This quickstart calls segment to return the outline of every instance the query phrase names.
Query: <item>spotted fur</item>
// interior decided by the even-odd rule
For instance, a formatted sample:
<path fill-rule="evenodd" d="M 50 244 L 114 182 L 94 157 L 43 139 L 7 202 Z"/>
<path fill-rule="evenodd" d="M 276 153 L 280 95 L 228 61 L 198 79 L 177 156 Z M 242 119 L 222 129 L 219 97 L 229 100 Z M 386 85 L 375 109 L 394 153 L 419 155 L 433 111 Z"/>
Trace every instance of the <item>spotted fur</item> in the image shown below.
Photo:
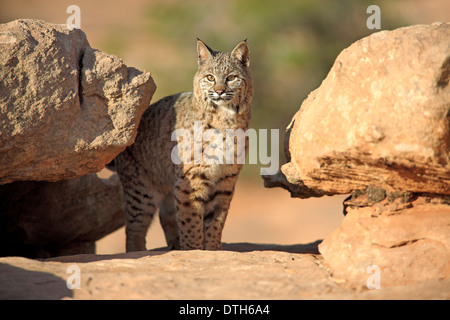
<path fill-rule="evenodd" d="M 198 58 L 198 70 L 194 76 L 194 92 L 176 94 L 162 99 L 149 107 L 142 117 L 135 142 L 119 155 L 114 161 L 115 167 L 123 185 L 126 202 L 126 251 L 146 250 L 145 238 L 148 228 L 158 208 L 161 222 L 168 246 L 172 249 L 199 249 L 216 250 L 220 249 L 222 232 L 236 183 L 242 164 L 225 164 L 187 163 L 175 164 L 171 158 L 171 152 L 178 142 L 170 140 L 174 129 L 188 129 L 192 136 L 194 121 L 201 121 L 202 130 L 215 129 L 225 135 L 227 129 L 240 129 L 247 130 L 250 119 L 250 107 L 253 91 L 252 80 L 249 70 L 249 48 L 245 41 L 241 42 L 230 52 L 216 52 L 199 40 L 197 44 Z M 202 151 L 206 148 L 207 144 L 203 142 Z"/>

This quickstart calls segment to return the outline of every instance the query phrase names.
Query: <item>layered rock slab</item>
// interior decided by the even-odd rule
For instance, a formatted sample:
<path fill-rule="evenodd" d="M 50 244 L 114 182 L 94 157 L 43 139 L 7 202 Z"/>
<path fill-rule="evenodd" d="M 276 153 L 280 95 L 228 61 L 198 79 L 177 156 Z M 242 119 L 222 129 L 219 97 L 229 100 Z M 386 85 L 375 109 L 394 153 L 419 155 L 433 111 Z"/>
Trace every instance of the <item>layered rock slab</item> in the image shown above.
<path fill-rule="evenodd" d="M 341 226 L 330 235 L 320 244 L 319 249 L 327 266 L 331 267 L 334 277 L 345 281 L 351 284 L 362 283 L 368 279 L 368 273 L 372 274 L 376 270 L 380 287 L 414 283 L 434 279 L 450 279 L 450 197 L 444 198 L 438 197 L 411 195 L 407 200 L 405 195 L 396 198 L 389 194 L 383 199 L 371 200 L 369 193 L 365 192 L 352 197 L 344 202 L 346 209 L 346 215 Z"/>
<path fill-rule="evenodd" d="M 156 88 L 150 73 L 127 67 L 120 58 L 92 49 L 84 33 L 78 29 L 69 30 L 65 25 L 58 25 L 36 20 L 17 20 L 0 26 L 0 184 L 25 180 L 39 180 L 54 181 L 72 178 L 99 171 L 127 146 L 133 143 L 141 116 L 147 107 Z"/>
<path fill-rule="evenodd" d="M 110 233 L 125 225 L 125 212 L 122 186 L 116 173 L 107 179 L 99 179 L 95 173 L 77 178 L 55 182 L 35 181 L 20 181 L 0 186 L 0 251 L 0 256 L 17 255 L 35 258 L 45 258 L 63 255 L 69 255 L 85 253 L 95 253 L 95 242 Z"/>

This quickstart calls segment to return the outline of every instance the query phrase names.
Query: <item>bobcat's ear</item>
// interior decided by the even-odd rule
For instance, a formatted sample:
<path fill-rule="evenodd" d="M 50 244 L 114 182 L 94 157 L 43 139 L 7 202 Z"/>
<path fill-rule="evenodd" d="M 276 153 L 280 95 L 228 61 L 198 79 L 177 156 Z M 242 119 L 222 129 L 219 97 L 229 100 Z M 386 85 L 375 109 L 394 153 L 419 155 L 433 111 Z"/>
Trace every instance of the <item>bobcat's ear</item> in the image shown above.
<path fill-rule="evenodd" d="M 198 60 L 198 64 L 201 65 L 202 65 L 204 61 L 212 57 L 214 51 L 205 44 L 204 42 L 197 38 L 197 44 Z"/>
<path fill-rule="evenodd" d="M 231 54 L 237 59 L 244 65 L 248 67 L 249 67 L 250 63 L 250 57 L 249 59 L 250 50 L 246 41 L 247 40 L 244 40 L 239 43 L 233 50 Z"/>

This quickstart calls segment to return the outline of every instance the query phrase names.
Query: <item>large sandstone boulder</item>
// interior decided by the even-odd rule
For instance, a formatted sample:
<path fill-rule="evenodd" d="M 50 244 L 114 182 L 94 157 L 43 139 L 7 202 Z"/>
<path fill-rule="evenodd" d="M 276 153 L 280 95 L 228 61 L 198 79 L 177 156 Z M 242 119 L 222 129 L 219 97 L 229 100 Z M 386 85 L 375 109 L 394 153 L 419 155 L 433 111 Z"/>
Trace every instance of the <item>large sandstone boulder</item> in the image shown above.
<path fill-rule="evenodd" d="M 55 181 L 79 176 L 99 171 L 128 145 L 133 143 L 141 116 L 147 107 L 156 87 L 149 73 L 140 71 L 126 66 L 122 60 L 117 57 L 92 49 L 84 33 L 77 29 L 70 30 L 64 25 L 57 25 L 35 20 L 17 20 L 0 26 L 0 184 L 23 180 L 38 180 Z"/>
<path fill-rule="evenodd" d="M 299 180 L 308 188 L 324 194 L 348 193 L 372 185 L 385 189 L 444 194 L 450 194 L 450 23 L 412 26 L 391 31 L 382 31 L 357 41 L 339 55 L 328 75 L 319 88 L 310 94 L 294 117 L 289 128 L 288 149 L 292 165 L 282 168 L 278 176 L 266 178 L 268 186 L 289 168 L 289 172 L 285 173 L 288 181 Z"/>
<path fill-rule="evenodd" d="M 337 194 L 353 193 L 344 203 L 346 216 L 340 228 L 324 240 L 319 249 L 334 276 L 365 287 L 369 269 L 376 265 L 383 286 L 424 281 L 430 279 L 450 278 L 450 144 L 450 23 L 437 23 L 432 25 L 419 25 L 375 33 L 356 42 L 341 52 L 322 85 L 308 96 L 288 127 L 285 142 L 285 150 L 288 162 L 282 166 L 277 175 L 264 177 L 266 187 L 282 187 L 289 190 L 292 196 L 303 198 Z"/>

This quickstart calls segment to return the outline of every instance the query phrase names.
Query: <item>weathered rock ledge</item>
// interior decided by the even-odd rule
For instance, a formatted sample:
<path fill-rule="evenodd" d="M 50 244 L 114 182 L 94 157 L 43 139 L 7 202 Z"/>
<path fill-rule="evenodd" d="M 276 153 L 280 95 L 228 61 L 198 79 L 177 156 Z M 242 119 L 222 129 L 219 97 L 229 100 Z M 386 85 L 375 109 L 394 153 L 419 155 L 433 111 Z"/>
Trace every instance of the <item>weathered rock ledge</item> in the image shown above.
<path fill-rule="evenodd" d="M 105 236 L 123 226 L 125 213 L 122 186 L 117 175 L 113 175 L 107 179 L 102 179 L 94 174 L 82 176 L 78 178 L 54 182 L 34 181 L 19 181 L 4 185 L 0 185 L 0 208 L 0 256 L 14 255 L 35 258 L 46 258 L 64 255 L 71 255 L 83 253 L 95 253 L 95 242 Z"/>

